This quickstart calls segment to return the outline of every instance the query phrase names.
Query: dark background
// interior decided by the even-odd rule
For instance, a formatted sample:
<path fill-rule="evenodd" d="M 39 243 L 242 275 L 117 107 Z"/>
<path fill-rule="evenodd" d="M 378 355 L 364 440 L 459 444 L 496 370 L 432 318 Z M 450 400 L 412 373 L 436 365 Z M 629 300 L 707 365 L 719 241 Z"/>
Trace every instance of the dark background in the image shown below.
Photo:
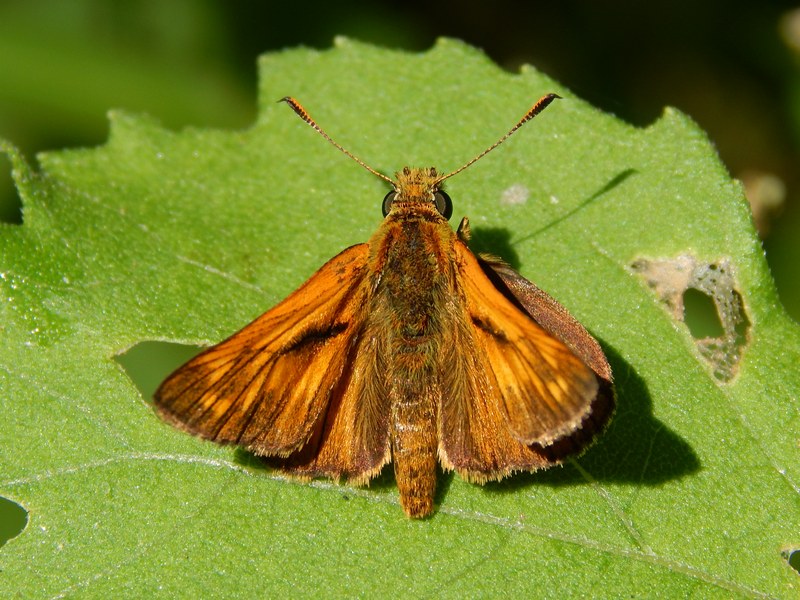
<path fill-rule="evenodd" d="M 263 52 L 299 45 L 328 48 L 336 34 L 395 48 L 424 51 L 440 36 L 455 37 L 482 48 L 495 62 L 514 72 L 523 63 L 531 63 L 595 105 L 642 127 L 657 119 L 666 104 L 690 114 L 710 136 L 733 176 L 744 180 L 782 300 L 795 318 L 800 320 L 800 246 L 795 239 L 800 227 L 800 5 L 786 2 L 676 0 L 671 2 L 597 1 L 560 2 L 392 1 L 379 3 L 307 1 L 303 3 L 194 0 L 30 0 L 26 2 L 0 2 L 0 135 L 21 147 L 30 160 L 40 150 L 102 144 L 107 136 L 106 110 L 113 108 L 149 113 L 171 128 L 186 126 L 247 127 L 256 115 L 256 57 Z M 10 182 L 8 159 L 0 158 L 0 220 L 20 223 L 19 204 Z"/>

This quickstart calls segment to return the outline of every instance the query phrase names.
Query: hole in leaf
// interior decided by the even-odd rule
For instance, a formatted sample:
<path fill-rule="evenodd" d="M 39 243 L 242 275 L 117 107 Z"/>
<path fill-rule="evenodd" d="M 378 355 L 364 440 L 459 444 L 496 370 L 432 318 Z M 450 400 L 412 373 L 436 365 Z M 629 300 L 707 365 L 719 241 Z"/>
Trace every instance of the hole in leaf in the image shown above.
<path fill-rule="evenodd" d="M 685 323 L 694 339 L 697 349 L 718 380 L 728 382 L 734 377 L 748 341 L 750 322 L 745 312 L 744 303 L 738 291 L 731 263 L 725 259 L 711 263 L 702 262 L 689 255 L 682 255 L 672 259 L 640 259 L 631 264 L 631 269 L 645 280 L 665 305 L 673 318 Z"/>
<path fill-rule="evenodd" d="M 163 380 L 173 371 L 200 352 L 204 348 L 196 346 L 164 342 L 146 341 L 135 345 L 125 352 L 114 357 L 146 400 L 151 399 L 155 391 Z"/>
<path fill-rule="evenodd" d="M 782 553 L 783 558 L 785 559 L 792 568 L 800 574 L 800 549 L 796 549 L 792 550 L 784 551 Z"/>
<path fill-rule="evenodd" d="M 720 337 L 725 333 L 715 306 L 713 298 L 707 294 L 694 288 L 690 288 L 685 291 L 683 296 L 684 314 L 684 320 L 694 338 L 699 339 L 707 337 Z"/>
<path fill-rule="evenodd" d="M 0 154 L 0 221 L 11 224 L 22 224 L 22 203 L 17 191 L 14 181 L 11 174 L 11 162 L 5 154 Z"/>
<path fill-rule="evenodd" d="M 27 525 L 28 521 L 28 513 L 22 506 L 11 500 L 4 497 L 0 496 L 0 548 L 10 540 L 20 535 Z"/>

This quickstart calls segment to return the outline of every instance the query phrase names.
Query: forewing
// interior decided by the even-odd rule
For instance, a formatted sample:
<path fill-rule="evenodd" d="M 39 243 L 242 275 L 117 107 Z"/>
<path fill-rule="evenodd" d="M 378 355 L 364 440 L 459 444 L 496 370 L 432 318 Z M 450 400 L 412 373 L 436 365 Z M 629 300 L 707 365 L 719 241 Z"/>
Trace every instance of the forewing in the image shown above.
<path fill-rule="evenodd" d="M 166 420 L 196 435 L 222 443 L 238 444 L 260 455 L 286 456 L 304 446 L 331 403 L 332 396 L 347 392 L 341 382 L 348 377 L 348 360 L 353 354 L 364 326 L 364 305 L 368 299 L 367 267 L 368 245 L 362 244 L 347 249 L 329 261 L 289 297 L 229 338 L 201 353 L 169 376 L 156 392 L 154 399 L 160 413 Z"/>
<path fill-rule="evenodd" d="M 443 398 L 440 414 L 440 452 L 445 466 L 457 469 L 470 479 L 480 481 L 499 478 L 515 470 L 533 470 L 551 465 L 586 444 L 576 444 L 570 439 L 586 420 L 601 389 L 600 377 L 563 342 L 546 331 L 512 298 L 502 292 L 484 272 L 478 260 L 460 240 L 455 245 L 454 287 L 462 302 L 452 309 L 450 339 L 444 344 L 442 356 Z"/>

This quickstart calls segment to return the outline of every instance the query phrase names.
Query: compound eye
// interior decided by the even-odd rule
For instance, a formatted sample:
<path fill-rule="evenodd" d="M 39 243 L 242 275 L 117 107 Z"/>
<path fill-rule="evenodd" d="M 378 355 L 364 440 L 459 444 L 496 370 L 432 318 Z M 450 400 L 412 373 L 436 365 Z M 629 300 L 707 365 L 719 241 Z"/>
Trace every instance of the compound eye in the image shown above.
<path fill-rule="evenodd" d="M 437 210 L 446 220 L 449 220 L 452 215 L 452 202 L 448 194 L 440 190 L 434 193 L 434 203 Z"/>
<path fill-rule="evenodd" d="M 385 218 L 387 216 L 391 208 L 391 206 L 396 196 L 397 192 L 393 190 L 386 194 L 383 200 L 382 205 L 382 213 Z"/>

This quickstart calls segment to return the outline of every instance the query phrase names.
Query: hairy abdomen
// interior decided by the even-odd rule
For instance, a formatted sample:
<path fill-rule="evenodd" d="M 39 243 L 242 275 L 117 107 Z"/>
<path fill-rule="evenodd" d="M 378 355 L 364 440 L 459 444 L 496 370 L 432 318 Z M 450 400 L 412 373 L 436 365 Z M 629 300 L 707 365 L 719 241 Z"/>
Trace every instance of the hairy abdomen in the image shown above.
<path fill-rule="evenodd" d="M 416 369 L 399 369 L 394 372 L 391 392 L 392 408 L 391 439 L 394 469 L 402 507 L 409 517 L 424 517 L 432 512 L 436 481 L 437 448 L 436 409 L 438 403 L 434 376 L 429 366 Z M 412 353 L 401 358 L 403 362 L 423 362 L 425 357 Z"/>

